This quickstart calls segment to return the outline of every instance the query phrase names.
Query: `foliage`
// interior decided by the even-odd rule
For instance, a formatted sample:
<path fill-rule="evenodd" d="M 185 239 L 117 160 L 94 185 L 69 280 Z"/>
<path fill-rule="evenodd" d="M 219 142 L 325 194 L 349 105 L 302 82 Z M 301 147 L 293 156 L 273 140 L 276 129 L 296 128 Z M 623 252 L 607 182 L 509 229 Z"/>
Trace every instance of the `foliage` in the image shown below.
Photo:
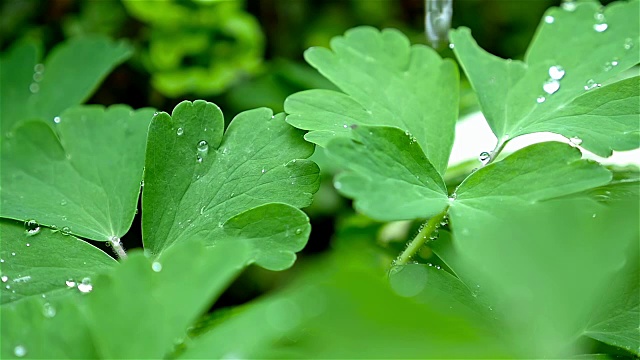
<path fill-rule="evenodd" d="M 94 36 L 76 38 L 56 47 L 41 64 L 37 47 L 25 41 L 16 43 L 0 58 L 2 96 L 1 125 L 2 168 L 0 242 L 2 358 L 443 358 L 570 358 L 600 352 L 640 356 L 638 268 L 640 172 L 635 168 L 609 168 L 583 158 L 577 145 L 601 155 L 640 147 L 638 76 L 624 72 L 639 63 L 640 30 L 632 16 L 640 11 L 640 0 L 599 6 L 588 1 L 547 11 L 523 61 L 502 60 L 482 50 L 464 27 L 450 32 L 453 51 L 475 90 L 482 110 L 498 141 L 494 152 L 482 155 L 483 165 L 453 184 L 447 168 L 458 117 L 459 74 L 454 61 L 423 45 L 414 45 L 398 30 L 359 27 L 331 40 L 331 49 L 309 48 L 304 58 L 334 85 L 289 95 L 284 105 L 286 115 L 259 108 L 237 114 L 227 127 L 220 107 L 204 100 L 182 101 L 170 113 L 119 106 L 82 105 L 109 71 L 131 55 L 130 46 Z M 279 272 L 291 268 L 312 234 L 309 217 L 303 212 L 320 187 L 320 168 L 310 159 L 316 146 L 325 154 L 312 157 L 340 171 L 332 185 L 351 200 L 359 214 L 341 215 L 332 248 L 327 255 L 302 263 L 284 287 L 248 303 L 230 307 L 212 306 L 243 272 L 259 268 Z M 176 2 L 161 2 L 157 12 L 127 1 L 126 8 L 160 29 L 179 28 L 186 8 Z M 553 131 L 573 140 L 573 145 L 556 142 L 538 143 L 501 157 L 505 144 L 518 136 L 541 131 Z M 120 239 L 131 229 L 141 197 L 142 248 L 125 252 Z M 99 248 L 105 242 L 112 247 L 120 262 Z M 233 3 L 195 5 L 210 10 Z M 424 223 L 409 240 L 413 223 Z"/>

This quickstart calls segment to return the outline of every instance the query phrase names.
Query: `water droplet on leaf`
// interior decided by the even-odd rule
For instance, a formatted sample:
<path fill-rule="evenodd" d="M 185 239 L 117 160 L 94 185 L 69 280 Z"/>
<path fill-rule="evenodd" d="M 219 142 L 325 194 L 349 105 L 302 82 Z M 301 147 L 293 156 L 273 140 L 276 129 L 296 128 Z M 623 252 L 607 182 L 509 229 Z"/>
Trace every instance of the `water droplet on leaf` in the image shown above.
<path fill-rule="evenodd" d="M 59 116 L 55 116 L 53 120 L 55 124 L 59 124 L 61 122 L 61 118 Z"/>
<path fill-rule="evenodd" d="M 560 86 L 560 82 L 554 79 L 550 79 L 543 84 L 543 89 L 546 93 L 550 95 L 553 94 L 559 90 Z"/>
<path fill-rule="evenodd" d="M 6 276 L 1 276 L 0 278 L 3 283 L 8 281 L 9 278 Z"/>
<path fill-rule="evenodd" d="M 18 357 L 24 357 L 27 353 L 27 348 L 21 345 L 19 345 L 14 348 L 14 355 Z"/>
<path fill-rule="evenodd" d="M 86 277 L 82 279 L 81 283 L 78 284 L 77 287 L 80 292 L 85 293 L 91 292 L 93 288 L 90 278 Z"/>
<path fill-rule="evenodd" d="M 181 127 L 179 127 L 176 132 L 177 135 L 179 136 L 183 135 L 184 131 L 185 130 Z"/>
<path fill-rule="evenodd" d="M 481 152 L 478 158 L 480 162 L 484 165 L 485 165 L 491 160 L 491 156 L 490 153 L 486 152 Z"/>
<path fill-rule="evenodd" d="M 565 10 L 571 12 L 575 10 L 577 6 L 574 0 L 566 0 L 562 3 L 561 7 Z"/>
<path fill-rule="evenodd" d="M 68 226 L 64 226 L 60 231 L 62 235 L 70 235 L 71 230 Z"/>
<path fill-rule="evenodd" d="M 34 66 L 34 72 L 40 73 L 44 72 L 45 68 L 45 66 L 41 63 L 39 63 Z"/>
<path fill-rule="evenodd" d="M 582 139 L 581 139 L 578 137 L 572 137 L 569 139 L 572 144 L 576 145 L 580 145 L 582 143 Z"/>
<path fill-rule="evenodd" d="M 584 90 L 587 91 L 601 86 L 601 84 L 596 83 L 593 79 L 589 79 L 584 87 Z"/>
<path fill-rule="evenodd" d="M 625 50 L 629 50 L 634 46 L 633 41 L 631 38 L 626 38 L 624 42 L 623 46 Z"/>
<path fill-rule="evenodd" d="M 536 101 L 538 104 L 542 103 L 546 101 L 546 97 L 542 96 L 539 96 L 536 100 Z"/>
<path fill-rule="evenodd" d="M 27 236 L 32 236 L 36 235 L 40 232 L 41 228 L 39 224 L 34 220 L 29 220 L 24 223 Z"/>
<path fill-rule="evenodd" d="M 75 287 L 76 283 L 72 279 L 68 279 L 70 280 L 65 281 L 66 286 L 70 288 L 71 288 Z"/>
<path fill-rule="evenodd" d="M 56 309 L 49 303 L 45 303 L 43 306 L 43 315 L 47 318 L 53 318 L 56 314 Z"/>
<path fill-rule="evenodd" d="M 550 24 L 552 24 L 555 20 L 556 19 L 552 16 L 548 15 L 544 18 L 545 23 Z"/>
<path fill-rule="evenodd" d="M 299 228 L 295 230 L 295 234 L 298 235 L 300 235 L 302 233 L 302 229 Z"/>
<path fill-rule="evenodd" d="M 600 23 L 598 24 L 594 24 L 593 27 L 595 31 L 601 33 L 607 30 L 608 28 L 608 24 L 606 23 Z"/>
<path fill-rule="evenodd" d="M 548 71 L 550 77 L 554 80 L 559 80 L 563 78 L 565 74 L 565 71 L 561 66 L 557 65 L 555 66 L 551 66 Z"/>
<path fill-rule="evenodd" d="M 200 152 L 207 152 L 208 150 L 208 145 L 207 141 L 203 140 L 202 140 L 198 142 L 197 146 L 197 150 Z"/>
<path fill-rule="evenodd" d="M 29 91 L 34 94 L 39 92 L 40 89 L 39 84 L 35 83 L 31 83 L 29 87 Z"/>

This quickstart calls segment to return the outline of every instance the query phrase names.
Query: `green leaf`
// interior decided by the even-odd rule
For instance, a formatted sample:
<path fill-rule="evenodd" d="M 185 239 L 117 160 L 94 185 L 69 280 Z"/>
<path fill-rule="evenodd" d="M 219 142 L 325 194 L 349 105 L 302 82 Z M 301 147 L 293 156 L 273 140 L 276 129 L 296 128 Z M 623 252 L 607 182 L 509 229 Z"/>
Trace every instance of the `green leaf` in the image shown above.
<path fill-rule="evenodd" d="M 513 199 L 493 198 L 477 205 L 476 211 L 452 219 L 454 246 L 462 259 L 458 263 L 467 279 L 472 275 L 472 281 L 480 285 L 485 299 L 489 301 L 497 317 L 505 324 L 505 333 L 525 357 L 566 357 L 579 348 L 574 348 L 578 335 L 582 334 L 600 304 L 615 300 L 618 294 L 607 291 L 608 286 L 618 275 L 631 243 L 638 240 L 638 228 L 624 225 L 638 220 L 638 206 L 634 201 L 606 207 L 590 199 L 555 200 L 526 205 Z"/>
<path fill-rule="evenodd" d="M 54 122 L 33 121 L 23 122 L 14 129 L 12 138 L 2 141 L 2 204 L 0 214 L 4 217 L 20 220 L 35 220 L 39 223 L 94 240 L 106 241 L 113 237 L 120 237 L 127 232 L 135 215 L 143 169 L 146 132 L 153 113 L 151 109 L 132 110 L 128 106 L 118 105 L 105 109 L 100 106 L 84 106 L 68 109 Z"/>
<path fill-rule="evenodd" d="M 78 283 L 85 277 L 91 278 L 112 268 L 117 264 L 115 260 L 97 248 L 72 236 L 65 236 L 59 232 L 39 227 L 27 227 L 12 220 L 0 220 L 0 269 L 2 278 L 0 303 L 4 304 L 20 300 L 29 297 L 54 297 L 67 294 L 73 290 L 68 286 L 67 281 Z"/>
<path fill-rule="evenodd" d="M 2 120 L 2 134 L 5 135 L 22 121 L 38 118 L 50 121 L 71 106 L 78 105 L 85 101 L 111 70 L 130 56 L 132 52 L 130 46 L 123 42 L 114 42 L 103 36 L 93 36 L 72 39 L 54 48 L 43 63 L 39 64 L 39 52 L 37 47 L 28 43 L 18 43 L 0 58 L 0 86 L 3 90 L 0 109 L 0 116 Z"/>
<path fill-rule="evenodd" d="M 593 161 L 581 160 L 581 151 L 566 144 L 555 142 L 546 142 L 532 145 L 515 152 L 500 162 L 494 163 L 480 169 L 467 178 L 456 190 L 456 201 L 452 204 L 453 216 L 459 216 L 455 210 L 458 206 L 479 203 L 489 198 L 504 199 L 509 197 L 530 203 L 578 192 L 608 183 L 611 179 L 611 172 Z"/>
<path fill-rule="evenodd" d="M 296 209 L 310 204 L 312 195 L 319 186 L 317 165 L 306 158 L 313 153 L 313 145 L 303 141 L 302 132 L 284 123 L 284 115 L 272 116 L 272 111 L 262 108 L 241 113 L 233 120 L 223 137 L 223 114 L 216 105 L 202 101 L 180 103 L 174 110 L 172 116 L 161 112 L 151 123 L 147 150 L 143 204 L 143 229 L 145 246 L 155 254 L 159 254 L 174 243 L 189 238 L 199 238 L 211 245 L 224 235 L 248 239 L 254 246 L 253 260 L 273 269 L 289 266 L 294 252 L 302 246 L 298 237 L 307 237 L 308 225 L 303 225 L 306 216 Z M 262 220 L 258 230 L 246 228 L 247 223 L 267 213 L 274 218 Z M 294 236 L 286 246 L 274 237 Z M 270 250 L 263 242 L 281 244 Z M 277 253 L 278 260 L 266 258 Z M 254 209 L 275 202 L 280 204 Z M 284 219 L 283 214 L 288 214 L 290 220 Z"/>
<path fill-rule="evenodd" d="M 409 135 L 397 128 L 358 126 L 353 132 L 353 139 L 343 138 L 336 138 L 327 145 L 327 151 L 340 165 L 349 170 L 336 178 L 334 185 L 342 193 L 356 200 L 355 207 L 360 211 L 376 219 L 386 221 L 429 217 L 442 211 L 448 203 L 446 185 L 439 174 L 429 161 L 418 143 Z"/>
<path fill-rule="evenodd" d="M 472 38 L 469 29 L 461 28 L 451 32 L 450 37 L 456 56 L 477 93 L 484 114 L 500 144 L 523 134 L 544 131 L 556 132 L 569 138 L 578 137 L 582 140 L 581 146 L 601 156 L 610 156 L 612 150 L 629 150 L 640 146 L 637 118 L 638 114 L 638 78 L 631 79 L 597 89 L 598 85 L 618 75 L 640 62 L 640 54 L 637 50 L 640 40 L 640 24 L 635 20 L 640 10 L 640 1 L 613 2 L 601 12 L 596 2 L 579 2 L 573 11 L 556 8 L 548 10 L 527 52 L 524 61 L 516 61 L 500 59 L 482 50 Z M 543 88 L 547 81 L 554 82 Z"/>
<path fill-rule="evenodd" d="M 289 115 L 286 121 L 299 128 L 312 131 L 305 138 L 324 147 L 333 137 L 351 137 L 350 125 L 371 125 L 394 126 L 410 132 L 416 139 L 437 171 L 444 175 L 453 142 L 454 129 L 458 111 L 458 73 L 454 62 L 448 59 L 443 60 L 434 50 L 423 45 L 411 45 L 406 37 L 395 29 L 378 30 L 368 27 L 360 27 L 348 31 L 342 36 L 333 38 L 331 42 L 332 51 L 322 48 L 311 48 L 305 52 L 305 59 L 345 93 L 327 90 L 304 91 L 290 96 L 285 103 L 285 110 Z"/>
<path fill-rule="evenodd" d="M 187 328 L 211 303 L 244 267 L 249 249 L 242 243 L 222 244 L 213 248 L 206 248 L 198 242 L 183 242 L 164 253 L 158 261 L 152 262 L 140 252 L 132 252 L 129 257 L 111 273 L 101 275 L 84 284 L 88 294 L 78 294 L 44 305 L 44 300 L 33 298 L 3 306 L 2 336 L 3 340 L 1 346 L 3 357 L 12 357 L 16 346 L 23 346 L 29 356 L 48 357 L 60 353 L 70 357 L 101 358 L 163 358 L 173 349 L 175 341 L 186 335 Z M 75 340 L 82 340 L 70 346 L 64 346 Z M 69 333 L 60 334 L 65 328 Z"/>
<path fill-rule="evenodd" d="M 634 353 L 636 356 L 640 356 L 640 272 L 638 260 L 639 252 L 638 246 L 639 242 L 635 241 L 627 253 L 629 254 L 623 268 L 607 286 L 601 297 L 603 301 L 596 313 L 590 320 L 584 331 L 585 335 L 613 346 L 619 347 Z"/>

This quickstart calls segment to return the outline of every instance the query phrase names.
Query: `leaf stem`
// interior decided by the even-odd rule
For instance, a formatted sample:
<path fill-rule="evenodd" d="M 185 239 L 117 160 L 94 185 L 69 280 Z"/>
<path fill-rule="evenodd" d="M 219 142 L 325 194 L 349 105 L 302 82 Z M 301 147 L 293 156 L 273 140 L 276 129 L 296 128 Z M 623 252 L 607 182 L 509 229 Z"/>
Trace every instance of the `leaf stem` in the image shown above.
<path fill-rule="evenodd" d="M 497 143 L 495 148 L 490 152 L 490 156 L 488 161 L 484 164 L 484 166 L 488 165 L 493 162 L 504 148 L 510 139 L 505 139 L 507 140 L 501 140 Z"/>
<path fill-rule="evenodd" d="M 445 210 L 429 219 L 423 226 L 419 232 L 395 261 L 393 265 L 403 265 L 407 264 L 410 259 L 417 253 L 430 237 L 433 232 L 438 228 L 441 222 L 446 215 L 448 211 L 448 206 Z"/>
<path fill-rule="evenodd" d="M 120 238 L 116 236 L 111 236 L 113 237 L 109 238 L 109 242 L 113 250 L 118 257 L 119 259 L 123 259 L 123 260 L 127 258 L 127 254 L 123 246 Z"/>

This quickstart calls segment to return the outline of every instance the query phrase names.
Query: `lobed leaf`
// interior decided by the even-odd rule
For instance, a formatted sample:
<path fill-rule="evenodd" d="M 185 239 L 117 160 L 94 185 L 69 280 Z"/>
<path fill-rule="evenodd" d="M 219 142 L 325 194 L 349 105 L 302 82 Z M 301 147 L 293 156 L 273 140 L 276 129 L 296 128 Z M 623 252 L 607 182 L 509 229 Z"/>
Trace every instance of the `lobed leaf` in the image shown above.
<path fill-rule="evenodd" d="M 321 48 L 311 48 L 305 52 L 305 59 L 345 93 L 328 90 L 310 90 L 291 95 L 285 102 L 285 110 L 288 114 L 287 121 L 298 128 L 311 131 L 305 138 L 323 147 L 334 137 L 352 137 L 350 125 L 373 125 L 397 127 L 409 132 L 415 137 L 435 169 L 442 175 L 446 169 L 453 142 L 455 124 L 458 112 L 458 73 L 453 61 L 440 58 L 436 51 L 423 45 L 411 45 L 406 37 L 395 29 L 378 30 L 368 27 L 360 27 L 348 31 L 342 36 L 333 38 L 331 42 L 332 51 Z"/>
<path fill-rule="evenodd" d="M 640 1 L 633 1 L 612 3 L 603 10 L 594 2 L 582 2 L 566 8 L 570 9 L 551 8 L 546 14 L 527 52 L 524 61 L 516 61 L 501 59 L 482 50 L 471 37 L 469 29 L 461 28 L 451 32 L 450 36 L 454 51 L 477 94 L 483 112 L 500 145 L 520 135 L 543 131 L 551 131 L 579 141 L 582 147 L 601 156 L 610 156 L 613 150 L 630 150 L 640 146 L 640 133 L 638 127 L 638 77 L 599 88 L 600 84 L 614 78 L 640 62 L 640 54 L 636 49 L 640 41 L 640 24 L 634 19 L 640 11 Z"/>
<path fill-rule="evenodd" d="M 151 109 L 132 110 L 128 106 L 116 105 L 106 109 L 100 106 L 84 106 L 68 109 L 50 124 L 38 120 L 19 123 L 14 129 L 12 137 L 2 142 L 2 199 L 1 216 L 18 220 L 34 220 L 41 224 L 94 240 L 106 241 L 113 237 L 120 237 L 128 231 L 135 215 L 143 169 L 146 132 L 153 113 Z"/>
<path fill-rule="evenodd" d="M 302 133 L 285 123 L 283 115 L 272 116 L 272 111 L 262 108 L 241 113 L 233 120 L 224 134 L 222 113 L 216 105 L 202 101 L 180 103 L 174 110 L 172 116 L 161 112 L 151 123 L 146 159 L 145 186 L 143 193 L 143 230 L 145 246 L 157 255 L 175 243 L 190 238 L 200 238 L 210 245 L 220 241 L 244 239 L 253 244 L 253 260 L 271 269 L 280 269 L 291 265 L 294 253 L 302 247 L 309 232 L 307 217 L 296 208 L 310 205 L 312 195 L 319 185 L 317 165 L 306 158 L 312 154 L 314 146 L 302 140 Z M 259 232 L 246 227 L 247 223 L 268 215 L 259 224 Z"/>

